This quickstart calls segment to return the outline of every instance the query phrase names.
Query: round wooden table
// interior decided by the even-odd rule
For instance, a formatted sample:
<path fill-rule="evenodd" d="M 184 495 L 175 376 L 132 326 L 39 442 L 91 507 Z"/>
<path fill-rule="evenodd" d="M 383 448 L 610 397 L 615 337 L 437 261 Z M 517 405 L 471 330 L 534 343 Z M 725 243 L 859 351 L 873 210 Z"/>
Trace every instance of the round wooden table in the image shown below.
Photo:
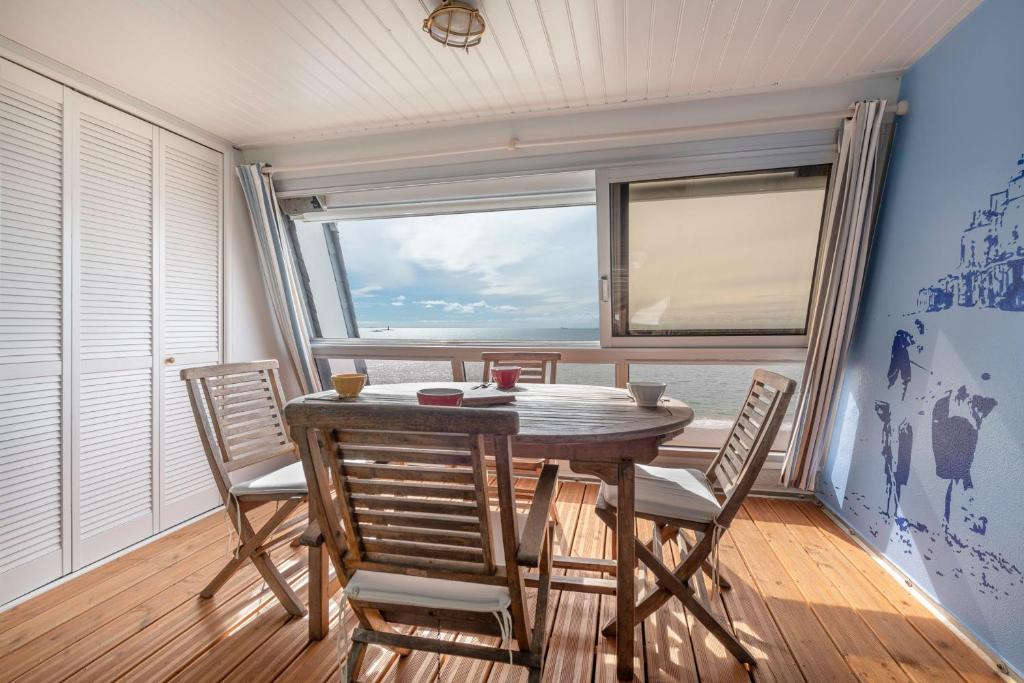
<path fill-rule="evenodd" d="M 634 464 L 647 463 L 657 457 L 660 443 L 683 432 L 695 415 L 690 407 L 675 399 L 666 399 L 656 408 L 638 408 L 626 390 L 606 387 L 559 384 L 521 384 L 510 392 L 517 398 L 511 403 L 492 406 L 496 410 L 514 410 L 519 414 L 520 428 L 512 443 L 513 457 L 563 460 L 574 472 L 593 475 L 617 487 L 616 524 L 617 547 L 615 592 L 617 604 L 616 637 L 618 680 L 633 680 L 634 620 L 636 602 L 634 528 Z M 442 382 L 370 385 L 352 402 L 362 403 L 416 403 L 416 391 L 426 387 L 455 387 L 468 391 L 475 383 Z M 564 590 L 600 591 L 599 582 L 591 581 L 585 584 L 563 583 L 557 586 Z M 334 391 L 296 399 L 301 402 L 336 401 Z M 566 558 L 567 566 L 584 566 L 589 561 Z"/>

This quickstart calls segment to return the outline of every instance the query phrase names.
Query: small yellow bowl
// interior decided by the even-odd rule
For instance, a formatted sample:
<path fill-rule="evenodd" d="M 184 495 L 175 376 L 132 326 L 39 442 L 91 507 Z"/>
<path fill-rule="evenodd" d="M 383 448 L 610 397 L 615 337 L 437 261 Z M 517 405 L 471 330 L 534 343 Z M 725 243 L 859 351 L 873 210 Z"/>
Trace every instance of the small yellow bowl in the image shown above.
<path fill-rule="evenodd" d="M 364 387 L 367 379 L 366 374 L 352 373 L 346 373 L 332 375 L 331 379 L 335 390 L 341 398 L 352 398 L 358 396 Z"/>

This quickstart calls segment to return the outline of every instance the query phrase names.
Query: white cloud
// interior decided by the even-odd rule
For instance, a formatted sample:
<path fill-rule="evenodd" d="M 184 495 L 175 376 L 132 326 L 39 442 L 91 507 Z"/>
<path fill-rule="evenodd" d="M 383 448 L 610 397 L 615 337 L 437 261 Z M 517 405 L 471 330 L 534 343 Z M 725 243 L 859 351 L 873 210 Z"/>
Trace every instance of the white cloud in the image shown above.
<path fill-rule="evenodd" d="M 405 295 L 399 295 L 393 299 L 391 303 L 392 306 L 403 306 L 406 299 Z"/>
<path fill-rule="evenodd" d="M 384 288 L 379 285 L 372 284 L 355 289 L 351 291 L 352 296 L 357 297 L 371 297 L 375 296 L 374 292 L 380 291 Z"/>
<path fill-rule="evenodd" d="M 360 284 L 358 306 L 385 306 L 401 301 L 438 315 L 443 313 L 459 318 L 475 312 L 477 317 L 487 313 L 496 320 L 547 318 L 558 320 L 579 314 L 596 319 L 596 251 L 593 207 L 567 207 L 532 211 L 506 211 L 359 221 L 341 225 L 346 264 L 354 284 Z M 393 298 L 383 292 L 409 291 L 408 299 Z"/>
<path fill-rule="evenodd" d="M 484 300 L 466 303 L 456 302 L 452 302 L 444 300 L 424 300 L 414 302 L 427 308 L 442 308 L 445 313 L 459 313 L 468 314 L 473 313 L 479 310 L 489 310 L 499 312 L 507 312 L 517 310 L 517 307 L 509 305 L 490 305 Z"/>

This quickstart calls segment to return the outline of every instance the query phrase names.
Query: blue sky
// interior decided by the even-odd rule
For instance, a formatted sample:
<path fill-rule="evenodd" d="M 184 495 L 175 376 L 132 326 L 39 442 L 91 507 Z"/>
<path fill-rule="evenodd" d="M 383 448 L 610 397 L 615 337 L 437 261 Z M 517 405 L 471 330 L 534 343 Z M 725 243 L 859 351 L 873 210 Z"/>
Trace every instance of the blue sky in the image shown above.
<path fill-rule="evenodd" d="M 338 223 L 344 256 L 360 326 L 424 327 L 428 326 L 597 327 L 597 267 L 595 207 L 584 206 L 342 222 Z"/>

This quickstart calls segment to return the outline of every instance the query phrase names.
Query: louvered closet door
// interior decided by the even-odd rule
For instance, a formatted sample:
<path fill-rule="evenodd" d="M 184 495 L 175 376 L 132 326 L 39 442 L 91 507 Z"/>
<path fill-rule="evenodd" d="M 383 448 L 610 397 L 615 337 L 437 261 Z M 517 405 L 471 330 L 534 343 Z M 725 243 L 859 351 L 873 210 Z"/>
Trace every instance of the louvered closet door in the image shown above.
<path fill-rule="evenodd" d="M 223 156 L 219 153 L 165 131 L 160 131 L 160 224 L 162 233 L 161 342 L 164 357 L 160 497 L 161 506 L 160 525 L 167 528 L 215 507 L 221 503 L 197 430 L 184 385 L 178 376 L 181 368 L 216 363 L 221 360 L 221 234 L 222 218 L 221 187 Z"/>
<path fill-rule="evenodd" d="M 62 107 L 63 87 L 0 59 L 0 604 L 61 576 L 69 545 L 62 536 L 62 479 L 65 457 L 62 427 L 65 354 L 64 350 L 63 245 Z"/>
<path fill-rule="evenodd" d="M 73 99 L 74 115 L 67 117 L 75 126 L 75 206 L 72 213 L 78 233 L 77 285 L 77 419 L 75 423 L 76 465 L 73 503 L 74 567 L 79 568 L 151 535 L 155 530 L 154 489 L 154 384 L 159 375 L 154 370 L 154 126 L 92 100 L 78 95 Z"/>

